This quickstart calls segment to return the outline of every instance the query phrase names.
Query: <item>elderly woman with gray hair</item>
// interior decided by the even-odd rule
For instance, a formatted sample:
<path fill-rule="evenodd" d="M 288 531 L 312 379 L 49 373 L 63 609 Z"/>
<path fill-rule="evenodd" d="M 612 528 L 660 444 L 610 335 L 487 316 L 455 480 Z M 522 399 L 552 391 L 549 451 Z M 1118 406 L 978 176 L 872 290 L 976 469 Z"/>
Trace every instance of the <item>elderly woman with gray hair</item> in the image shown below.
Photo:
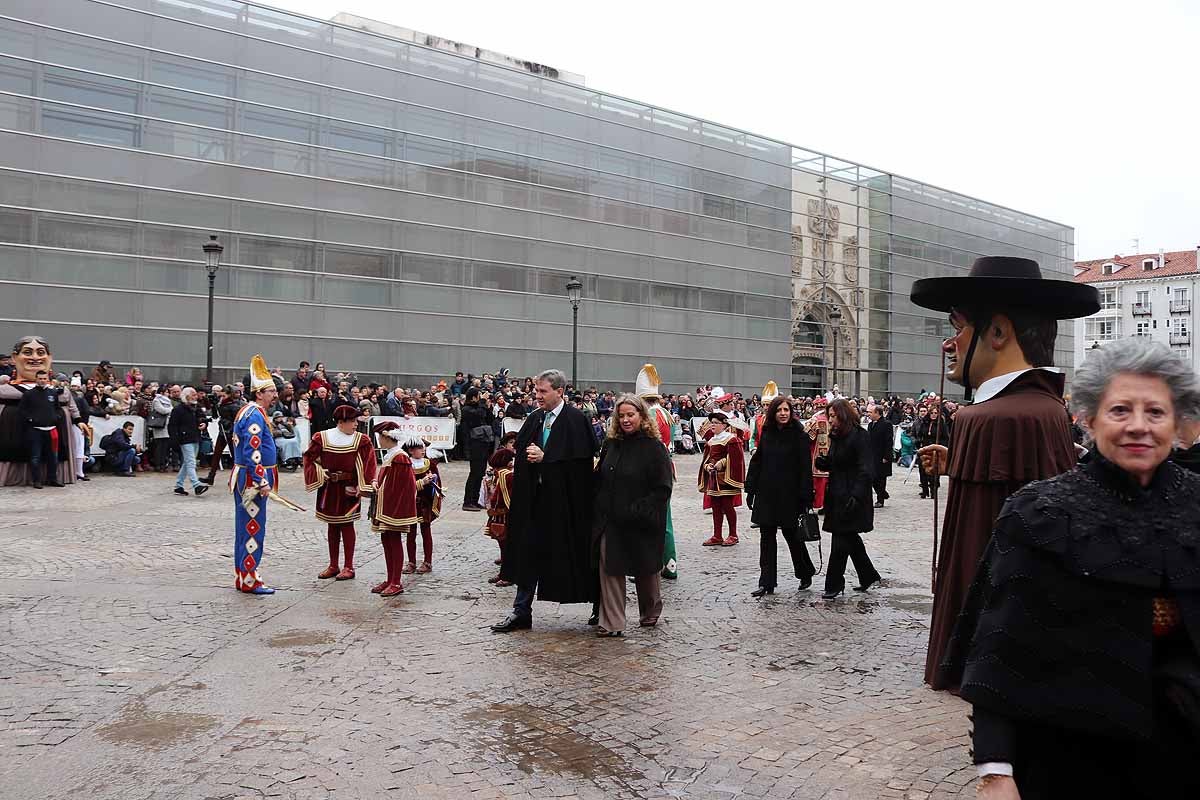
<path fill-rule="evenodd" d="M 1167 459 L 1183 425 L 1200 417 L 1200 386 L 1191 368 L 1160 343 L 1131 337 L 1092 351 L 1074 379 L 1072 396 L 1095 443 L 1085 464 L 1058 477 L 1028 485 L 1011 496 L 1001 512 L 941 669 L 973 707 L 973 758 L 980 771 L 980 798 L 1109 798 L 1200 797 L 1200 772 L 1194 761 L 1200 750 L 1200 478 Z"/>

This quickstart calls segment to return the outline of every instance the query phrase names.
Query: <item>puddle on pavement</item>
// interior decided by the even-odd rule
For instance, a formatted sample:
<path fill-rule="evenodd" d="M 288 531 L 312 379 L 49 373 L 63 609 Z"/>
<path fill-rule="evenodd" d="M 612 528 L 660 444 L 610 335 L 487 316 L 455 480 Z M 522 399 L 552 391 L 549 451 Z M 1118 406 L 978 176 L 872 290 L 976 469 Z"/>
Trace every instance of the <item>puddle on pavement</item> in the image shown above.
<path fill-rule="evenodd" d="M 537 708 L 524 704 L 493 704 L 466 714 L 465 718 L 473 724 L 472 731 L 464 737 L 464 744 L 477 746 L 483 756 L 515 765 L 526 774 L 550 774 L 594 780 L 605 778 L 643 778 L 641 773 L 629 767 L 616 752 L 574 732 L 564 724 L 543 718 Z"/>
<path fill-rule="evenodd" d="M 117 721 L 98 729 L 97 734 L 103 739 L 114 744 L 127 745 L 154 751 L 163 750 L 195 737 L 219 724 L 219 718 L 215 716 L 180 712 L 151 712 L 141 708 L 124 712 Z"/>
<path fill-rule="evenodd" d="M 267 643 L 271 648 L 287 648 L 331 644 L 337 641 L 337 637 L 332 633 L 324 631 L 300 630 L 294 629 L 281 632 L 271 637 Z"/>
<path fill-rule="evenodd" d="M 351 626 L 357 626 L 366 622 L 371 618 L 372 612 L 365 609 L 332 609 L 327 612 L 329 617 L 340 623 Z"/>

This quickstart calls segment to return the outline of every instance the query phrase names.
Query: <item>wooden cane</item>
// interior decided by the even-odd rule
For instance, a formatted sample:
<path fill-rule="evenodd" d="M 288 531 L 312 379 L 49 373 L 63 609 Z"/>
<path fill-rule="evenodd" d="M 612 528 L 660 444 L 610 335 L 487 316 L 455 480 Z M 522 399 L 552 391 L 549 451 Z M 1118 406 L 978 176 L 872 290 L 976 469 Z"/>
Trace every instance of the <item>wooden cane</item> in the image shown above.
<path fill-rule="evenodd" d="M 933 546 L 931 568 L 931 593 L 936 594 L 936 581 L 938 561 L 939 533 L 939 510 L 940 476 L 937 454 L 935 452 L 931 471 L 933 479 Z M 945 365 L 941 371 L 939 387 L 939 409 L 938 422 L 935 426 L 935 445 L 940 444 L 940 438 L 941 428 L 944 424 L 943 416 L 944 408 Z"/>

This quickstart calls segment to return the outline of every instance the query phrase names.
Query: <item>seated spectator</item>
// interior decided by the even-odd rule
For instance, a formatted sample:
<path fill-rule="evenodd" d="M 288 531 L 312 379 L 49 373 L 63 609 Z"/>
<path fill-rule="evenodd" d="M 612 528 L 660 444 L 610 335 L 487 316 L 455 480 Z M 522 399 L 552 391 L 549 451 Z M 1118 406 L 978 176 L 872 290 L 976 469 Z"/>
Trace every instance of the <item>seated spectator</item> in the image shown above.
<path fill-rule="evenodd" d="M 119 429 L 115 430 L 102 438 L 99 444 L 105 455 L 105 460 L 114 470 L 116 474 L 126 477 L 134 477 L 133 469 L 140 461 L 139 455 L 140 449 L 133 444 L 134 422 L 127 422 Z"/>
<path fill-rule="evenodd" d="M 272 432 L 278 452 L 276 461 L 286 470 L 294 472 L 302 459 L 302 452 L 298 437 L 295 430 L 294 420 L 288 417 L 281 411 L 276 411 L 272 416 L 271 422 Z"/>

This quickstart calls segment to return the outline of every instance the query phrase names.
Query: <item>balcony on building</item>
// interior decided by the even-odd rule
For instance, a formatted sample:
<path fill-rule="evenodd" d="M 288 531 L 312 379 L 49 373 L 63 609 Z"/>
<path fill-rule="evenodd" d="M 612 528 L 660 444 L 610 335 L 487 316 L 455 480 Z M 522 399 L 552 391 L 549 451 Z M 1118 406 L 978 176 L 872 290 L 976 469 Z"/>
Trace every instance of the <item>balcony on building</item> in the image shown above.
<path fill-rule="evenodd" d="M 1189 298 L 1188 300 L 1174 301 L 1170 302 L 1170 313 L 1174 314 L 1177 313 L 1190 313 L 1191 309 L 1191 303 Z"/>
<path fill-rule="evenodd" d="M 1190 344 L 1190 331 L 1176 331 L 1169 334 L 1169 340 L 1171 345 L 1177 345 Z"/>
<path fill-rule="evenodd" d="M 1132 312 L 1134 316 L 1152 316 L 1152 303 L 1134 303 L 1132 307 Z"/>

